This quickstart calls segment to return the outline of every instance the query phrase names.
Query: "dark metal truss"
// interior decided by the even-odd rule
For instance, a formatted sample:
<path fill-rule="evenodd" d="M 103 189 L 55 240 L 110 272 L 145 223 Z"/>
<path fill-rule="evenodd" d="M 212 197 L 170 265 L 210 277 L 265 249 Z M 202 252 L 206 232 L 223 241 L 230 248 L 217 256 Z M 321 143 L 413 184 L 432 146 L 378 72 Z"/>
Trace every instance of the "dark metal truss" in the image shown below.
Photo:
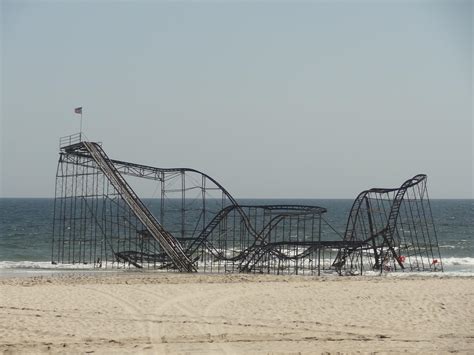
<path fill-rule="evenodd" d="M 368 270 L 441 270 L 442 266 L 426 186 L 426 175 L 418 175 L 404 183 L 399 189 L 373 189 L 362 192 L 355 200 L 349 216 L 345 233 L 341 238 L 329 237 L 328 230 L 333 229 L 324 218 L 327 209 L 316 206 L 288 205 L 240 205 L 224 187 L 211 177 L 195 169 L 183 168 L 159 168 L 117 160 L 109 159 L 99 143 L 78 141 L 61 147 L 56 177 L 56 191 L 52 251 L 52 263 L 91 264 L 97 267 L 134 267 L 193 272 L 249 272 L 287 274 L 314 274 L 334 270 L 340 273 L 362 273 Z M 139 198 L 125 176 L 153 181 L 160 196 L 150 200 Z"/>

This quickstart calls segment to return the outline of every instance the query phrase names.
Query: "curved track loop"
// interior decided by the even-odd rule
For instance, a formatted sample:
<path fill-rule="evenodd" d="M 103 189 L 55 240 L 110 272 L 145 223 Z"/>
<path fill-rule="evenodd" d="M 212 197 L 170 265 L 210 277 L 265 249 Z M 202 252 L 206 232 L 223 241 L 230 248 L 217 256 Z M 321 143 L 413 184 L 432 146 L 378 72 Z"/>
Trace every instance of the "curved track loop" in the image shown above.
<path fill-rule="evenodd" d="M 106 154 L 99 143 L 81 142 L 74 145 L 62 148 L 57 176 L 57 186 L 62 184 L 60 194 L 72 197 L 72 207 L 60 205 L 54 217 L 59 226 L 55 231 L 58 247 L 53 246 L 53 261 L 56 248 L 59 261 L 63 255 L 73 255 L 71 263 L 80 262 L 99 263 L 95 250 L 104 244 L 97 244 L 102 240 L 106 241 L 110 250 L 105 253 L 105 260 L 112 258 L 126 265 L 141 268 L 149 267 L 187 271 L 229 269 L 245 272 L 253 272 L 264 256 L 273 263 L 275 259 L 290 260 L 307 255 L 306 251 L 295 252 L 297 247 L 291 239 L 308 242 L 317 240 L 313 230 L 295 230 L 294 226 L 302 218 L 311 218 L 314 225 L 327 210 L 317 206 L 291 205 L 270 205 L 260 206 L 242 205 L 214 178 L 196 169 L 184 168 L 159 168 L 111 159 Z M 161 186 L 161 196 L 155 207 L 146 205 L 136 194 L 124 176 L 130 176 L 158 181 L 156 191 Z M 76 255 L 71 251 L 70 240 L 77 244 L 76 249 L 82 250 L 83 245 L 92 245 L 93 253 L 88 250 L 89 260 L 80 252 Z M 103 186 L 93 177 L 91 183 L 89 175 L 103 174 L 108 185 Z M 87 206 L 94 205 L 83 212 L 76 210 L 77 201 Z M 95 232 L 88 232 L 88 227 L 81 226 L 99 224 Z M 67 168 L 74 170 L 77 178 L 71 179 Z M 75 231 L 65 229 L 73 222 Z M 271 246 L 274 241 L 280 242 L 279 247 Z M 103 218 L 96 218 L 96 213 L 101 213 Z M 82 189 L 77 189 L 79 178 Z M 291 228 L 285 228 L 285 223 L 289 224 Z M 104 251 L 99 257 L 104 259 Z M 282 225 L 281 231 L 275 232 Z"/>
<path fill-rule="evenodd" d="M 297 215 L 301 216 L 325 213 L 326 210 L 320 207 L 312 206 L 290 205 L 267 205 L 257 206 L 241 205 L 239 209 L 236 206 L 232 205 L 221 210 L 195 240 L 188 249 L 188 255 L 194 254 L 200 246 L 205 245 L 206 249 L 218 260 L 229 261 L 240 261 L 239 269 L 242 271 L 252 272 L 254 266 L 262 257 L 266 253 L 270 253 L 279 259 L 291 260 L 303 257 L 313 250 L 315 246 L 310 246 L 305 250 L 290 256 L 277 250 L 267 242 L 270 234 L 285 218 Z M 219 225 L 232 211 L 236 209 L 246 215 L 243 208 L 259 208 L 271 211 L 282 211 L 270 219 L 257 233 L 258 237 L 252 243 L 235 255 L 231 257 L 226 257 L 223 253 L 219 252 L 208 238 Z M 280 245 L 284 244 L 283 240 Z"/>
<path fill-rule="evenodd" d="M 370 243 L 374 243 L 374 239 L 381 236 L 382 240 L 381 244 L 374 246 L 374 253 L 377 253 L 377 248 L 387 248 L 391 251 L 393 258 L 400 268 L 404 270 L 404 266 L 395 248 L 399 246 L 399 242 L 396 238 L 397 230 L 397 221 L 399 217 L 401 205 L 408 190 L 418 185 L 426 184 L 427 175 L 423 174 L 419 174 L 407 180 L 398 188 L 374 188 L 363 191 L 358 195 L 353 204 L 348 219 L 344 236 L 344 241 L 358 241 L 367 248 L 370 248 Z M 357 235 L 357 226 L 363 218 L 372 219 L 371 212 L 374 207 L 370 206 L 369 199 L 373 196 L 379 197 L 388 196 L 392 193 L 390 210 L 386 217 L 385 223 L 381 229 L 375 231 L 371 226 L 369 233 L 362 236 Z M 333 265 L 340 270 L 358 248 L 346 248 L 339 251 Z"/>
<path fill-rule="evenodd" d="M 215 218 L 219 220 L 223 219 L 233 209 L 237 210 L 249 231 L 253 234 L 256 239 L 260 241 L 260 235 L 253 225 L 243 208 L 254 206 L 240 205 L 227 189 L 215 179 L 209 175 L 201 171 L 191 168 L 161 168 L 155 167 L 112 159 L 109 160 L 120 174 L 137 177 L 155 180 L 160 180 L 164 174 L 171 173 L 194 173 L 212 182 L 223 194 L 230 201 L 230 205 L 224 208 L 216 214 Z M 319 210 L 319 213 L 325 213 L 326 209 L 316 206 L 290 205 L 278 206 L 278 205 L 257 206 L 269 209 L 279 209 L 284 208 L 296 210 L 301 210 L 310 208 L 315 210 Z M 76 147 L 68 152 L 69 154 L 89 159 L 90 155 Z M 207 237 L 206 232 L 208 226 L 212 228 L 212 220 L 201 233 L 203 235 L 195 239 L 198 241 Z M 94 167 L 90 161 L 84 164 Z"/>
<path fill-rule="evenodd" d="M 406 181 L 399 188 L 375 188 L 364 191 L 357 196 L 351 208 L 342 240 L 340 234 L 334 239 L 327 238 L 321 226 L 326 209 L 316 206 L 292 205 L 242 205 L 215 179 L 199 170 L 188 168 L 160 168 L 112 159 L 106 155 L 100 144 L 91 142 L 80 142 L 62 148 L 57 171 L 52 260 L 63 263 L 85 263 L 97 265 L 118 262 L 125 266 L 184 271 L 229 272 L 297 273 L 302 268 L 312 273 L 316 270 L 313 260 L 318 260 L 317 270 L 319 275 L 321 259 L 319 255 L 330 255 L 330 264 L 340 272 L 343 268 L 351 273 L 359 269 L 406 269 L 404 261 L 407 257 L 411 268 L 424 270 L 436 260 L 433 250 L 438 248 L 428 198 L 424 199 L 426 188 L 426 175 L 420 174 Z M 156 193 L 161 188 L 160 197 L 146 205 L 136 194 L 124 176 L 128 176 L 157 181 L 153 184 Z M 338 252 L 334 260 L 332 252 L 334 248 Z M 403 255 L 400 249 L 402 243 L 405 249 Z"/>

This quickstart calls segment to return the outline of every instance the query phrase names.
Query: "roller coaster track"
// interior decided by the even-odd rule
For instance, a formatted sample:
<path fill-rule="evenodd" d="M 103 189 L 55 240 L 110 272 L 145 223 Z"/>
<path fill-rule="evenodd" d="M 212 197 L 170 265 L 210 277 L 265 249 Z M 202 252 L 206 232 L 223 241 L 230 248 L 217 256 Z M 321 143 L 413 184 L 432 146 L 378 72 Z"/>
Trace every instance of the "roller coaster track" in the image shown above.
<path fill-rule="evenodd" d="M 206 241 L 209 236 L 214 230 L 227 216 L 231 211 L 235 209 L 235 205 L 230 205 L 220 210 L 214 217 L 210 222 L 201 232 L 197 238 L 192 242 L 187 251 L 187 255 L 192 255 L 202 244 L 206 242 Z"/>
<path fill-rule="evenodd" d="M 244 272 L 250 272 L 254 270 L 257 264 L 265 254 L 270 244 L 266 241 L 267 237 L 271 232 L 274 227 L 278 225 L 278 223 L 284 219 L 284 215 L 278 215 L 273 218 L 266 224 L 262 230 L 261 235 L 263 235 L 262 242 L 247 253 L 248 257 L 243 260 L 242 261 L 239 267 L 240 270 Z M 282 254 L 277 252 L 278 257 L 282 258 L 283 256 Z"/>
<path fill-rule="evenodd" d="M 401 263 L 395 250 L 395 240 L 394 236 L 396 232 L 396 226 L 401 205 L 405 194 L 408 189 L 426 180 L 427 176 L 424 174 L 419 174 L 407 180 L 398 188 L 375 188 L 361 192 L 354 201 L 348 220 L 344 237 L 344 241 L 353 241 L 355 237 L 356 223 L 362 207 L 362 203 L 367 200 L 367 196 L 372 193 L 381 194 L 395 192 L 395 196 L 392 203 L 386 225 L 382 230 L 377 232 L 373 235 L 363 241 L 364 244 L 368 243 L 378 236 L 382 236 L 385 243 L 394 256 L 394 258 L 402 269 L 404 268 L 403 264 Z M 339 269 L 345 264 L 346 260 L 357 248 L 345 248 L 340 250 L 332 265 Z"/>
<path fill-rule="evenodd" d="M 187 264 L 192 251 L 188 248 L 187 252 L 183 251 L 181 246 L 177 240 L 168 232 L 164 229 L 134 193 L 123 178 L 122 175 L 126 175 L 154 180 L 161 180 L 164 173 L 181 172 L 199 174 L 213 183 L 226 197 L 230 201 L 231 205 L 226 207 L 219 212 L 204 229 L 201 234 L 192 245 L 200 245 L 220 222 L 233 209 L 237 210 L 241 217 L 246 228 L 256 241 L 261 240 L 261 236 L 255 229 L 249 218 L 235 199 L 220 183 L 210 176 L 200 171 L 190 168 L 160 168 L 108 158 L 99 143 L 91 142 L 81 142 L 61 148 L 67 154 L 63 154 L 65 160 L 69 159 L 73 156 L 87 159 L 84 161 L 74 161 L 74 164 L 89 168 L 94 168 L 94 162 L 99 165 L 91 152 L 87 147 L 88 146 L 99 151 L 97 155 L 98 159 L 103 154 L 106 158 L 107 164 L 101 164 L 112 170 L 122 183 L 127 185 L 129 190 L 135 198 L 131 200 L 136 200 L 146 212 L 150 219 L 154 221 L 162 235 L 166 236 L 165 239 L 174 240 L 166 243 L 172 246 L 176 244 L 180 258 L 186 255 L 185 264 Z M 126 254 L 118 256 L 122 259 L 126 257 Z M 161 243 L 158 237 L 152 236 Z M 165 250 L 168 256 L 173 259 L 169 253 Z M 191 271 L 196 271 L 193 265 Z M 190 267 L 185 267 L 185 272 Z M 181 266 L 177 266 L 181 271 Z"/>
<path fill-rule="evenodd" d="M 113 159 L 109 159 L 110 163 L 112 163 L 119 174 L 126 175 L 153 180 L 157 180 L 161 181 L 161 175 L 165 173 L 176 172 L 195 173 L 204 177 L 213 183 L 226 197 L 230 201 L 232 208 L 230 209 L 236 209 L 243 219 L 245 225 L 253 237 L 258 240 L 260 238 L 258 233 L 255 229 L 249 218 L 242 209 L 242 207 L 223 185 L 210 176 L 198 170 L 190 168 L 161 168 Z M 81 144 L 81 143 L 65 147 L 66 155 L 72 155 L 84 158 L 88 158 L 89 154 L 79 149 Z M 85 167 L 94 167 L 91 163 L 85 162 L 73 162 L 76 164 Z"/>
<path fill-rule="evenodd" d="M 137 267 L 176 269 L 185 273 L 223 267 L 242 272 L 253 272 L 270 267 L 278 260 L 298 260 L 286 264 L 298 271 L 299 259 L 314 259 L 315 252 L 329 248 L 338 250 L 332 264 L 338 271 L 348 268 L 365 268 L 367 264 L 374 269 L 404 269 L 404 265 L 411 270 L 433 269 L 434 262 L 432 239 L 437 243 L 429 202 L 427 206 L 429 213 L 426 218 L 423 198 L 426 191 L 426 175 L 420 174 L 406 181 L 399 188 L 376 188 L 365 190 L 357 196 L 351 208 L 344 233 L 335 240 L 321 240 L 321 223 L 317 232 L 312 224 L 305 221 L 321 221 L 325 209 L 317 206 L 273 205 L 240 205 L 226 189 L 210 176 L 191 168 L 158 168 L 109 158 L 99 143 L 78 140 L 69 139 L 66 145 L 60 144 L 60 156 L 56 178 L 56 194 L 53 227 L 53 260 L 94 263 L 102 265 L 102 260 L 112 260 Z M 129 176 L 158 181 L 154 195 L 161 186 L 161 197 L 146 207 L 125 179 Z M 152 207 L 159 211 L 161 218 L 156 218 L 151 212 Z M 103 240 L 111 245 L 104 246 Z"/>
<path fill-rule="evenodd" d="M 241 206 L 235 199 L 220 183 L 210 176 L 200 171 L 190 168 L 160 168 L 107 158 L 107 160 L 113 169 L 125 184 L 126 182 L 120 175 L 125 175 L 156 180 L 161 180 L 162 173 L 179 172 L 189 172 L 199 174 L 215 184 L 229 200 L 231 204 L 219 211 L 191 245 L 184 253 L 188 260 L 195 250 L 203 243 L 207 244 L 208 249 L 213 249 L 206 241 L 208 237 L 219 223 L 233 210 L 237 211 L 241 217 L 246 229 L 254 239 L 253 244 L 237 257 L 232 259 L 242 259 L 248 256 L 248 260 L 246 264 L 242 261 L 241 265 L 242 271 L 247 271 L 252 268 L 250 264 L 252 260 L 260 259 L 261 258 L 253 253 L 260 254 L 261 250 L 264 250 L 267 242 L 265 241 L 266 235 L 256 230 L 243 208 L 248 206 Z M 93 155 L 88 151 L 83 151 L 82 146 L 83 142 L 63 148 L 67 155 L 76 156 L 84 158 L 89 158 Z M 274 209 L 283 207 L 296 210 L 307 209 L 309 206 L 264 206 L 268 209 Z M 74 164 L 93 168 L 94 166 L 91 160 Z M 175 240 L 175 245 L 180 243 L 175 239 L 160 225 L 160 229 L 165 233 Z M 98 148 L 105 154 L 99 144 L 88 142 Z M 142 203 L 141 203 L 158 225 L 159 224 L 153 216 Z M 319 207 L 318 211 L 327 211 Z M 253 249 L 258 242 L 258 247 Z M 125 255 L 120 256 L 125 258 Z M 219 256 L 223 259 L 226 258 Z M 314 208 L 314 206 L 309 207 Z"/>
<path fill-rule="evenodd" d="M 108 157 L 105 152 L 99 144 L 92 142 L 81 142 L 80 143 L 90 155 L 99 168 L 139 220 L 140 220 L 153 238 L 159 242 L 165 252 L 175 265 L 180 271 L 191 272 L 196 271 L 191 260 L 187 256 L 178 241 L 169 233 L 164 229 L 142 202 L 122 176 Z"/>
<path fill-rule="evenodd" d="M 290 259 L 292 258 L 274 249 L 274 245 L 268 242 L 268 237 L 273 229 L 277 227 L 280 222 L 285 219 L 285 217 L 296 214 L 301 214 L 316 213 L 318 214 L 326 212 L 326 209 L 314 206 L 292 205 L 266 205 L 264 206 L 240 206 L 243 207 L 253 207 L 262 208 L 268 210 L 284 210 L 284 213 L 280 213 L 273 217 L 261 230 L 258 234 L 258 238 L 255 238 L 254 243 L 244 250 L 237 256 L 232 259 L 241 260 L 239 267 L 240 272 L 252 272 L 263 256 L 270 251 L 275 257 L 282 259 Z M 292 244 L 288 240 L 285 244 Z"/>
<path fill-rule="evenodd" d="M 208 250 L 217 258 L 221 260 L 242 260 L 239 269 L 245 272 L 251 272 L 254 266 L 267 251 L 272 248 L 267 241 L 267 237 L 271 231 L 275 228 L 282 219 L 289 215 L 289 211 L 295 211 L 292 213 L 298 213 L 310 211 L 316 213 L 322 213 L 327 211 L 323 208 L 311 206 L 279 205 L 269 205 L 255 206 L 239 205 L 238 211 L 241 211 L 247 218 L 247 214 L 242 210 L 249 207 L 256 208 L 260 208 L 268 210 L 284 210 L 288 213 L 279 214 L 272 218 L 262 229 L 258 234 L 259 238 L 256 238 L 252 244 L 242 251 L 236 256 L 230 257 L 226 257 L 217 252 L 208 239 L 217 226 L 234 210 L 238 210 L 236 205 L 230 205 L 221 210 L 202 231 L 200 234 L 190 246 L 187 251 L 187 255 L 191 255 L 204 243 Z M 274 251 L 277 257 L 287 258 L 284 254 Z M 258 241 L 260 244 L 256 245 Z M 245 257 L 251 255 L 246 259 Z"/>
<path fill-rule="evenodd" d="M 419 174 L 408 180 L 404 182 L 400 188 L 397 192 L 389 215 L 386 229 L 387 233 L 386 241 L 390 250 L 393 254 L 394 258 L 402 269 L 404 268 L 403 263 L 401 263 L 399 258 L 394 248 L 396 227 L 397 221 L 399 214 L 400 207 L 403 201 L 406 192 L 409 188 L 414 186 L 426 180 L 427 176 L 423 174 Z"/>

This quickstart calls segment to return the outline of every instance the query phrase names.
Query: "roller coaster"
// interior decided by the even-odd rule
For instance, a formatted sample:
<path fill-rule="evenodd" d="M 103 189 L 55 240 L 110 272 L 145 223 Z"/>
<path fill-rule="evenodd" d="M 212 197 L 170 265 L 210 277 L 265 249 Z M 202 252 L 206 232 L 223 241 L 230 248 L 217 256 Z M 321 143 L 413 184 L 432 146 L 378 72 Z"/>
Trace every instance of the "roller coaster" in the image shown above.
<path fill-rule="evenodd" d="M 293 205 L 263 205 L 241 204 L 218 182 L 207 174 L 188 168 L 158 168 L 109 158 L 100 143 L 81 140 L 82 136 L 78 134 L 61 138 L 56 178 L 52 244 L 52 263 L 89 264 L 98 268 L 133 268 L 183 272 L 231 272 L 320 275 L 324 273 L 359 274 L 369 271 L 443 271 L 442 263 L 426 185 L 427 175 L 417 175 L 397 188 L 377 188 L 364 191 L 356 197 L 349 215 L 345 233 L 339 233 L 325 219 L 326 209 L 319 206 Z M 150 181 L 160 196 L 152 199 L 141 199 L 130 182 Z"/>

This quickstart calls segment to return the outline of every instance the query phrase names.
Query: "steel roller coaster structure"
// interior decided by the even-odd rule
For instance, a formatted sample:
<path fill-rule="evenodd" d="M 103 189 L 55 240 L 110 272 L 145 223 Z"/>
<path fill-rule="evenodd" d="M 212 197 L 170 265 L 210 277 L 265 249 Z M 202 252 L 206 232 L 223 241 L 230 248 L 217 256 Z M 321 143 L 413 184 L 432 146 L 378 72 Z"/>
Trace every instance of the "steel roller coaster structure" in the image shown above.
<path fill-rule="evenodd" d="M 381 189 L 377 188 L 364 191 L 356 198 L 349 214 L 345 233 L 338 236 L 325 218 L 326 209 L 318 206 L 292 205 L 255 205 L 241 204 L 215 179 L 195 169 L 183 168 L 158 168 L 109 158 L 100 143 L 86 141 L 79 134 L 61 138 L 56 179 L 52 249 L 52 263 L 89 264 L 95 267 L 139 268 L 183 272 L 233 272 L 318 275 L 330 272 L 342 274 L 362 274 L 367 271 L 442 271 L 442 264 L 426 186 L 427 176 L 421 174 L 409 179 L 398 188 Z M 159 198 L 141 200 L 130 184 L 131 178 L 139 182 L 150 181 L 159 193 Z"/>

